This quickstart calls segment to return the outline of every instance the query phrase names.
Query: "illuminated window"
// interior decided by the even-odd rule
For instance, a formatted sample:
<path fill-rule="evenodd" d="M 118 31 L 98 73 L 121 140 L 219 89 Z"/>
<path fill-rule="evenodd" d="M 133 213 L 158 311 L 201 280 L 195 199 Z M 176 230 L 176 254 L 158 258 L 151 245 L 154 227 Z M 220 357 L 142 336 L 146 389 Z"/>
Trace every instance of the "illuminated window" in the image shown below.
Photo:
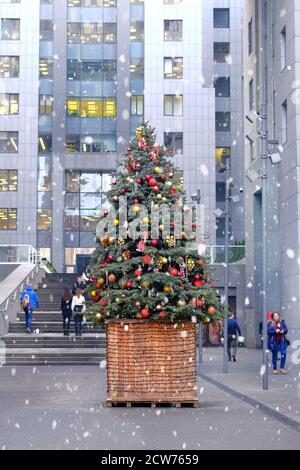
<path fill-rule="evenodd" d="M 5 230 L 16 230 L 17 228 L 17 209 L 15 208 L 0 208 L 0 230 L 4 231 Z"/>
<path fill-rule="evenodd" d="M 88 99 L 82 99 L 80 109 L 81 107 L 81 117 L 101 117 L 102 115 L 102 100 L 90 99 L 86 98 Z"/>
<path fill-rule="evenodd" d="M 67 31 L 68 41 L 70 43 L 80 43 L 81 41 L 81 23 L 77 22 L 71 22 L 73 23 L 68 23 L 68 33 Z"/>
<path fill-rule="evenodd" d="M 164 20 L 164 40 L 167 41 L 182 41 L 182 37 L 183 21 L 181 20 Z"/>
<path fill-rule="evenodd" d="M 217 164 L 226 164 L 227 159 L 230 157 L 231 153 L 231 148 L 229 147 L 216 147 L 215 151 L 216 163 Z"/>
<path fill-rule="evenodd" d="M 103 107 L 103 116 L 106 117 L 115 117 L 116 115 L 116 99 L 114 98 L 104 98 Z"/>
<path fill-rule="evenodd" d="M 101 43 L 103 40 L 103 27 L 102 23 L 98 22 L 96 23 L 88 22 L 83 22 L 81 25 L 81 42 L 83 43 L 87 43 L 94 44 Z"/>
<path fill-rule="evenodd" d="M 144 21 L 131 20 L 130 27 L 130 40 L 133 41 L 144 41 Z"/>
<path fill-rule="evenodd" d="M 144 112 L 144 98 L 141 94 L 140 96 L 131 96 L 131 115 L 135 115 L 142 116 Z"/>
<path fill-rule="evenodd" d="M 20 20 L 18 19 L 10 19 L 2 18 L 1 21 L 1 39 L 4 40 L 20 40 Z"/>
<path fill-rule="evenodd" d="M 0 94 L 0 115 L 14 115 L 19 113 L 19 95 L 17 94 Z"/>
<path fill-rule="evenodd" d="M 164 115 L 167 116 L 182 116 L 183 114 L 183 96 L 181 95 L 165 95 L 164 98 Z"/>
<path fill-rule="evenodd" d="M 50 231 L 52 227 L 52 209 L 38 209 L 37 216 L 37 230 L 40 231 Z"/>
<path fill-rule="evenodd" d="M 14 132 L 8 131 L 10 132 L 0 132 L 0 153 L 17 153 L 18 151 L 18 132 Z"/>
<path fill-rule="evenodd" d="M 53 110 L 53 99 L 52 95 L 40 95 L 40 101 L 39 110 L 40 114 L 44 114 L 51 115 Z"/>
<path fill-rule="evenodd" d="M 144 76 L 144 58 L 131 58 L 130 71 L 130 78 L 132 79 L 136 79 L 143 80 Z"/>
<path fill-rule="evenodd" d="M 103 25 L 103 29 L 104 43 L 116 43 L 117 39 L 117 27 L 116 23 L 104 23 Z"/>
<path fill-rule="evenodd" d="M 177 57 L 173 58 L 169 57 L 165 57 L 164 60 L 164 78 L 167 79 L 182 79 L 183 77 L 183 58 L 181 57 Z"/>
<path fill-rule="evenodd" d="M 38 147 L 39 153 L 47 153 L 52 152 L 52 135 L 50 134 L 40 134 L 38 140 Z"/>
<path fill-rule="evenodd" d="M 80 99 L 78 98 L 68 98 L 67 103 L 67 115 L 70 116 L 80 116 Z"/>
<path fill-rule="evenodd" d="M 99 153 L 101 152 L 102 144 L 102 136 L 100 135 L 84 135 L 86 136 L 81 136 L 81 151 L 85 153 Z"/>
<path fill-rule="evenodd" d="M 0 56 L 0 78 L 15 78 L 19 76 L 19 57 L 17 56 Z"/>
<path fill-rule="evenodd" d="M 52 59 L 44 58 L 40 58 L 39 67 L 39 78 L 42 79 L 42 78 L 51 79 L 53 78 L 53 61 Z"/>
<path fill-rule="evenodd" d="M 0 170 L 0 192 L 7 191 L 17 191 L 18 185 L 18 171 L 16 170 Z"/>
<path fill-rule="evenodd" d="M 66 136 L 66 140 L 65 149 L 66 153 L 73 153 L 80 152 L 80 135 L 75 135 L 68 135 Z"/>

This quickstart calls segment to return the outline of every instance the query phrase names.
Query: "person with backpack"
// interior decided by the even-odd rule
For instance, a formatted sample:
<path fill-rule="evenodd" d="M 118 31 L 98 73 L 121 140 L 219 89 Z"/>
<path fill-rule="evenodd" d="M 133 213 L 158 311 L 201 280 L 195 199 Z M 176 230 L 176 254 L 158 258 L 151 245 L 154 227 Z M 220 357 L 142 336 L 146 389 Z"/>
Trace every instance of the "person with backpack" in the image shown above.
<path fill-rule="evenodd" d="M 228 320 L 228 342 L 227 347 L 228 361 L 231 361 L 231 358 L 235 363 L 236 361 L 237 350 L 238 342 L 238 336 L 241 336 L 241 330 L 239 325 L 235 317 L 235 313 L 231 312 L 229 315 Z"/>
<path fill-rule="evenodd" d="M 280 316 L 279 312 L 274 312 L 271 317 L 271 320 L 268 325 L 268 348 L 272 353 L 273 374 L 286 374 L 285 366 L 287 353 L 287 348 L 289 344 L 289 340 L 287 340 L 286 335 L 288 333 L 288 329 L 286 324 L 284 320 Z M 280 353 L 280 369 L 278 372 L 277 367 L 278 353 Z"/>
<path fill-rule="evenodd" d="M 77 288 L 73 297 L 72 300 L 71 308 L 74 316 L 75 328 L 75 332 L 76 336 L 82 336 L 82 326 L 83 316 L 86 310 L 85 299 L 85 298 L 81 293 L 81 289 Z"/>
<path fill-rule="evenodd" d="M 72 296 L 73 298 L 71 291 L 67 286 L 64 290 L 64 294 L 61 300 L 61 308 L 63 319 L 63 330 L 64 336 L 69 336 L 70 322 L 72 315 L 72 307 L 71 309 L 72 301 Z"/>
<path fill-rule="evenodd" d="M 40 305 L 38 297 L 36 293 L 30 284 L 26 287 L 26 289 L 21 294 L 20 299 L 21 307 L 25 314 L 25 316 L 26 332 L 31 333 L 32 333 L 32 317 L 34 308 L 35 308 L 39 309 Z"/>

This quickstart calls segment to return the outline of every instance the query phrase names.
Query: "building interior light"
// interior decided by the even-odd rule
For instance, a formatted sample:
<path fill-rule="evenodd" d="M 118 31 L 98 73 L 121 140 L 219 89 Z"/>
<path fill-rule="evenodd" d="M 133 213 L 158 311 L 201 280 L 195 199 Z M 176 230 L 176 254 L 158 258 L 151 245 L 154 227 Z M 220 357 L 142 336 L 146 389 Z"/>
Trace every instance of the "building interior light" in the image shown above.
<path fill-rule="evenodd" d="M 46 147 L 44 141 L 42 137 L 39 138 L 40 144 L 41 146 L 44 151 L 46 150 Z"/>

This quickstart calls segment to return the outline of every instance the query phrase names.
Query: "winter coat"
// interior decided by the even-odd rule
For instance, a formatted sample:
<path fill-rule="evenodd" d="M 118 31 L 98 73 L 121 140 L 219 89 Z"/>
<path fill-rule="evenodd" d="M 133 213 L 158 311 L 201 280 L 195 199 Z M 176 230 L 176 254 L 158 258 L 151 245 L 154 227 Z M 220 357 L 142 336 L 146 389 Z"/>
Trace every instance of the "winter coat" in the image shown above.
<path fill-rule="evenodd" d="M 79 283 L 76 281 L 73 285 L 72 293 L 75 295 L 77 287 L 78 288 L 82 290 L 84 290 L 86 288 L 86 284 L 83 282 Z"/>
<path fill-rule="evenodd" d="M 67 300 L 62 297 L 61 302 L 61 309 L 63 317 L 70 318 L 72 315 L 72 310 L 71 306 L 72 302 L 72 296 L 71 298 Z"/>
<path fill-rule="evenodd" d="M 238 333 L 241 337 L 241 330 L 238 323 L 235 319 L 231 318 L 233 319 L 228 319 L 228 335 L 231 336 L 236 336 L 237 334 Z"/>
<path fill-rule="evenodd" d="M 35 307 L 39 309 L 40 305 L 38 297 L 36 293 L 31 286 L 27 286 L 25 290 L 26 291 L 23 291 L 20 297 L 20 302 L 22 302 L 26 294 L 29 296 L 29 306 L 30 310 L 34 309 Z"/>
<path fill-rule="evenodd" d="M 268 325 L 268 349 L 272 351 L 276 350 L 281 352 L 285 352 L 287 348 L 287 345 L 285 336 L 288 332 L 288 329 L 286 325 L 284 320 L 280 320 L 280 324 L 281 328 L 284 332 L 285 333 L 276 333 L 277 325 L 276 325 L 272 322 L 271 321 Z"/>
<path fill-rule="evenodd" d="M 74 297 L 73 295 L 72 301 L 71 308 L 75 316 L 78 315 L 82 315 L 85 313 L 86 309 L 85 303 L 85 299 L 83 295 L 82 296 L 81 294 L 79 298 L 76 294 Z M 79 307 L 79 310 L 81 311 L 76 311 L 76 307 L 78 306 L 82 306 L 81 310 Z"/>

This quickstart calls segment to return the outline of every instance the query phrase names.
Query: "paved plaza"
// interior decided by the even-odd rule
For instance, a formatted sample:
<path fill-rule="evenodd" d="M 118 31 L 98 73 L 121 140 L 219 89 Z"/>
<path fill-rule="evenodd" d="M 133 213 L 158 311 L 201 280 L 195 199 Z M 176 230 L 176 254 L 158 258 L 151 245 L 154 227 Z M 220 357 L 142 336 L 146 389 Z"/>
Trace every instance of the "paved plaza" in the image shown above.
<path fill-rule="evenodd" d="M 198 409 L 186 408 L 105 408 L 106 388 L 106 375 L 103 363 L 99 366 L 30 366 L 4 367 L 0 368 L 0 449 L 67 449 L 132 450 L 167 449 L 171 450 L 230 449 L 300 449 L 300 429 L 296 427 L 300 420 L 300 400 L 298 391 L 299 373 L 296 367 L 290 369 L 289 376 L 270 377 L 270 392 L 260 392 L 261 380 L 259 373 L 260 351 L 239 350 L 239 362 L 230 365 L 228 377 L 222 375 L 222 349 L 210 349 L 204 352 L 204 360 L 200 370 L 204 377 L 199 377 L 199 393 L 201 405 Z M 244 396 L 250 397 L 254 401 L 248 404 Z"/>

